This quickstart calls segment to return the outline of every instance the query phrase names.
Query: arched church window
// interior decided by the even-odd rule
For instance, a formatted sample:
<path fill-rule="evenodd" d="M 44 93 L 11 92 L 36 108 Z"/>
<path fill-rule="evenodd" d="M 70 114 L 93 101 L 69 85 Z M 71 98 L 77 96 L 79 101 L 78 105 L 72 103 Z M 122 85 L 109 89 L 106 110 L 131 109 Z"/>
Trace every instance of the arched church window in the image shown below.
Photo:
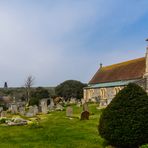
<path fill-rule="evenodd" d="M 106 88 L 101 88 L 100 91 L 100 95 L 102 99 L 105 99 L 106 97 Z"/>
<path fill-rule="evenodd" d="M 115 87 L 114 89 L 114 93 L 115 95 L 119 93 L 118 92 L 122 89 L 119 87 Z"/>

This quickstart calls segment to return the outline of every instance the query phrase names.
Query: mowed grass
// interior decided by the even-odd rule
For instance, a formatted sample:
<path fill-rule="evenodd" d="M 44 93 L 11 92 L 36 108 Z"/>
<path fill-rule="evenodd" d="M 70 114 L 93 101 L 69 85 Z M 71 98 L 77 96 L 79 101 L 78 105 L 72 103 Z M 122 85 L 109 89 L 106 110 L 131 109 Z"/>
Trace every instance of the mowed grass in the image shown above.
<path fill-rule="evenodd" d="M 22 126 L 4 127 L 0 126 L 0 148 L 104 148 L 104 140 L 99 136 L 97 128 L 99 120 L 99 117 L 101 113 L 101 110 L 97 110 L 96 107 L 97 105 L 93 104 L 89 104 L 89 109 L 91 113 L 90 120 L 86 121 L 81 121 L 80 118 L 80 114 L 82 111 L 82 107 L 78 108 L 80 107 L 73 106 L 74 118 L 70 119 L 66 117 L 66 111 L 61 111 L 53 112 L 49 114 L 40 116 L 41 120 L 39 126 Z"/>

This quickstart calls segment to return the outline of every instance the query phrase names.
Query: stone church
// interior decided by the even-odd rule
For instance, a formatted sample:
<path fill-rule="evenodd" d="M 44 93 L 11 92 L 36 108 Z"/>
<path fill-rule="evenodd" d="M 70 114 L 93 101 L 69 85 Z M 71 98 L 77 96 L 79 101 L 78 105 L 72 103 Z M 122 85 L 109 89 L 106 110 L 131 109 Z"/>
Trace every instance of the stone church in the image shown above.
<path fill-rule="evenodd" d="M 140 58 L 127 61 L 120 63 L 115 64 L 107 66 L 102 66 L 102 64 L 100 64 L 100 66 L 98 70 L 94 75 L 90 81 L 89 80 L 88 86 L 84 88 L 84 99 L 87 101 L 94 99 L 100 102 L 100 106 L 104 106 L 108 105 L 115 95 L 129 83 L 135 83 L 139 85 L 145 89 L 148 93 L 148 46 L 147 49 L 145 57 Z"/>

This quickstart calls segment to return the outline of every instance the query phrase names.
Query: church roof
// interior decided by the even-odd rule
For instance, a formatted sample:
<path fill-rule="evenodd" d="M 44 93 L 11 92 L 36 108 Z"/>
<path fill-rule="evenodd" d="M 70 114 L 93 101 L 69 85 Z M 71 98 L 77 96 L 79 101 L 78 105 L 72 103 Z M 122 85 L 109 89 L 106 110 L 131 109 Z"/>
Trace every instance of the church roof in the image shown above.
<path fill-rule="evenodd" d="M 142 78 L 145 72 L 146 63 L 145 61 L 145 57 L 141 58 L 140 58 L 124 62 L 108 66 L 107 66 L 100 68 L 99 69 L 90 81 L 89 84 L 95 84 L 100 83 L 113 82 L 117 81 L 132 80 Z"/>

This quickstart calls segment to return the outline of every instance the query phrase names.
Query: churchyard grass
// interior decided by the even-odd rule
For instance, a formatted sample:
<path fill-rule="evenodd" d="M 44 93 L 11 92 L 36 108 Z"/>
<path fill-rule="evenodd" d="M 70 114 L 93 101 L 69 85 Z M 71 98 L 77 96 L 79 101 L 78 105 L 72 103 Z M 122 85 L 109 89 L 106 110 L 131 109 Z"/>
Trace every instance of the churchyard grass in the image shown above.
<path fill-rule="evenodd" d="M 90 115 L 90 120 L 85 121 L 81 121 L 80 119 L 80 115 L 82 111 L 82 107 L 73 106 L 73 114 L 74 118 L 70 118 L 66 117 L 66 112 L 64 111 L 60 111 L 52 112 L 46 115 L 42 115 L 38 116 L 41 118 L 39 125 L 34 124 L 30 126 L 20 126 L 4 127 L 0 126 L 0 147 L 9 148 L 104 148 L 104 140 L 98 135 L 98 131 L 97 129 L 99 118 L 101 111 L 96 109 L 96 105 L 94 104 L 89 104 L 89 109 L 91 116 Z"/>

